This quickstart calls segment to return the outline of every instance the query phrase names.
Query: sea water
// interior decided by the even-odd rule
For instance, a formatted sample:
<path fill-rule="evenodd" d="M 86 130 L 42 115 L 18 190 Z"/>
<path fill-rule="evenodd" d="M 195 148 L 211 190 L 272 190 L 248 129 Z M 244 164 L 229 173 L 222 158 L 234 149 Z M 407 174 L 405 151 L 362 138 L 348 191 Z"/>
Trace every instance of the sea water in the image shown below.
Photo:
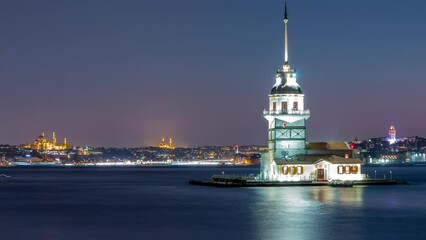
<path fill-rule="evenodd" d="M 389 178 L 392 170 L 392 178 L 408 180 L 412 185 L 382 186 L 356 186 L 352 188 L 312 187 L 264 187 L 242 188 L 220 188 L 188 185 L 188 179 L 207 179 L 213 174 L 229 173 L 242 174 L 258 173 L 258 167 L 63 167 L 40 168 L 36 166 L 22 168 L 0 168 L 0 174 L 12 175 L 0 182 L 0 239 L 53 239 L 211 239 L 426 239 L 426 167 L 364 167 L 362 171 L 372 177 Z"/>

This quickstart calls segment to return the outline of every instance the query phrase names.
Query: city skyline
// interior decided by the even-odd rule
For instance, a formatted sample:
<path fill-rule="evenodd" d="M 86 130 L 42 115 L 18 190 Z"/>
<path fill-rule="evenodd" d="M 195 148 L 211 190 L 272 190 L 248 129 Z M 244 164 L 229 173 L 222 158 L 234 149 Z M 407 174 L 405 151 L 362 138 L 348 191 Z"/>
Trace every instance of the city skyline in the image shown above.
<path fill-rule="evenodd" d="M 7 1 L 0 3 L 2 11 L 0 24 L 5 33 L 0 42 L 2 46 L 0 77 L 5 88 L 0 96 L 3 108 L 0 130 L 0 143 L 20 144 L 29 142 L 42 131 L 63 133 L 76 145 L 111 146 L 154 146 L 162 136 L 170 136 L 181 146 L 252 144 L 264 145 L 267 138 L 265 131 L 267 124 L 260 114 L 267 105 L 266 97 L 274 81 L 275 70 L 283 64 L 283 13 L 284 1 L 271 1 L 266 4 L 260 1 L 187 1 L 178 4 L 172 1 L 86 2 L 47 1 L 38 3 L 28 1 L 24 4 Z M 397 127 L 399 136 L 426 135 L 426 130 L 421 121 L 426 115 L 421 97 L 426 85 L 421 71 L 425 64 L 421 59 L 426 53 L 424 26 L 426 19 L 422 12 L 426 4 L 421 1 L 411 1 L 405 4 L 397 1 L 353 1 L 349 2 L 329 1 L 291 1 L 287 1 L 291 20 L 289 58 L 298 71 L 298 80 L 306 95 L 306 104 L 314 115 L 307 123 L 309 130 L 306 141 L 324 141 L 362 139 L 377 136 L 386 136 L 391 122 Z"/>

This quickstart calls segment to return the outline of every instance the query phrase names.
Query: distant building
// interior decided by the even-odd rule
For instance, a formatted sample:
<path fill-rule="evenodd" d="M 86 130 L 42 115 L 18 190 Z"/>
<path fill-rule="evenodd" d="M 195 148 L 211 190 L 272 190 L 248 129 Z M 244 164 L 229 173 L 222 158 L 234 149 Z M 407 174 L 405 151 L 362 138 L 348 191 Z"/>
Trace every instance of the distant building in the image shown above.
<path fill-rule="evenodd" d="M 390 144 L 394 144 L 396 141 L 396 130 L 394 126 L 395 125 L 391 125 L 389 131 L 389 133 L 388 140 Z"/>
<path fill-rule="evenodd" d="M 255 150 L 250 147 L 243 147 L 243 151 L 240 151 L 240 146 L 238 145 L 234 145 L 235 151 L 231 161 L 233 164 L 242 165 L 256 165 L 260 164 L 260 157 L 259 148 L 254 148 L 257 150 Z"/>
<path fill-rule="evenodd" d="M 381 137 L 371 138 L 367 140 L 360 141 L 357 139 L 351 142 L 351 147 L 358 156 L 362 159 L 365 164 L 378 164 L 382 165 L 391 164 L 422 164 L 426 162 L 425 158 L 426 148 L 426 139 L 418 136 L 396 138 L 396 129 L 394 125 L 391 125 L 389 129 L 389 133 L 388 137 Z"/>
<path fill-rule="evenodd" d="M 169 143 L 167 144 L 165 141 L 164 137 L 163 137 L 160 143 L 159 145 L 158 143 L 158 147 L 160 148 L 171 149 L 175 149 L 175 148 L 172 143 L 172 138 L 169 139 Z"/>
<path fill-rule="evenodd" d="M 56 137 L 55 132 L 53 132 L 52 136 L 52 140 L 47 139 L 43 131 L 42 134 L 38 137 L 31 143 L 24 146 L 24 148 L 40 151 L 62 150 L 71 149 L 72 147 L 73 146 L 67 143 L 67 139 L 65 137 L 63 143 L 58 143 Z"/>
<path fill-rule="evenodd" d="M 282 69 L 278 69 L 276 73 L 276 81 L 269 96 L 269 108 L 264 110 L 263 115 L 268 121 L 268 153 L 262 154 L 261 161 L 261 167 L 260 178 L 264 180 L 281 181 L 303 181 L 360 180 L 364 177 L 361 174 L 361 160 L 356 158 L 352 158 L 352 150 L 348 144 L 344 142 L 340 142 L 306 143 L 306 121 L 310 116 L 310 111 L 304 107 L 304 95 L 297 81 L 296 69 L 290 67 L 288 60 L 288 23 L 287 10 L 285 7 L 284 22 L 285 26 L 284 41 L 284 63 Z"/>

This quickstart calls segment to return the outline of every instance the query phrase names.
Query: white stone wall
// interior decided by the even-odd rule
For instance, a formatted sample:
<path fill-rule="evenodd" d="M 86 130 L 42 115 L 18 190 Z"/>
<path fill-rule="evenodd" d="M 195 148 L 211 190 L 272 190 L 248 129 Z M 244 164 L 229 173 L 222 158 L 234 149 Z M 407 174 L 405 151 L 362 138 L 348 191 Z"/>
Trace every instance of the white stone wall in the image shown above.
<path fill-rule="evenodd" d="M 324 169 L 324 180 L 332 181 L 332 180 L 355 181 L 364 179 L 361 173 L 361 164 L 332 164 L 326 161 L 321 162 L 317 164 L 288 165 L 277 165 L 273 162 L 273 174 L 269 179 L 279 181 L 304 181 L 317 180 L 317 169 Z M 351 166 L 357 166 L 359 171 L 355 174 L 351 173 L 338 174 L 338 165 Z M 289 173 L 285 174 L 282 170 L 283 167 L 292 167 L 296 168 L 300 166 L 303 167 L 303 174 L 292 173 L 294 174 Z"/>
<path fill-rule="evenodd" d="M 274 180 L 281 181 L 308 181 L 312 180 L 315 176 L 315 165 L 311 164 L 305 164 L 303 165 L 282 165 L 276 166 L 276 173 L 278 173 L 274 175 Z M 299 167 L 299 166 L 303 168 L 303 173 L 301 174 L 296 174 L 298 173 L 293 174 L 289 173 L 287 174 L 283 174 L 281 168 L 284 167 L 292 167 L 296 168 Z"/>
<path fill-rule="evenodd" d="M 260 180 L 273 180 L 273 175 L 275 167 L 275 164 L 272 157 L 271 152 L 267 152 L 269 153 L 262 153 L 260 161 L 261 166 L 260 167 Z"/>
<path fill-rule="evenodd" d="M 355 181 L 364 179 L 361 173 L 361 164 L 334 164 L 328 163 L 329 175 L 328 177 L 332 180 Z M 347 173 L 339 174 L 338 171 L 338 167 L 341 166 L 357 166 L 358 170 L 356 174 L 351 173 Z"/>

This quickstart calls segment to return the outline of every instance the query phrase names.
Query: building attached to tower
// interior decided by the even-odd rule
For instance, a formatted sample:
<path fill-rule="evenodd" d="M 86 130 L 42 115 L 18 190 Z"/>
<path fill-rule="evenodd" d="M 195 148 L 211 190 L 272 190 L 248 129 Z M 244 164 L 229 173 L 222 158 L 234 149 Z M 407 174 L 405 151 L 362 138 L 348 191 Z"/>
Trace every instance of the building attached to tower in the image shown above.
<path fill-rule="evenodd" d="M 285 7 L 284 22 L 284 64 L 276 73 L 275 83 L 273 86 L 269 95 L 269 107 L 263 111 L 263 115 L 268 122 L 268 153 L 262 153 L 260 178 L 263 180 L 294 181 L 309 181 L 354 180 L 361 180 L 363 177 L 361 173 L 361 160 L 352 158 L 352 151 L 349 145 L 345 142 L 332 142 L 306 143 L 306 122 L 310 115 L 309 109 L 305 108 L 304 101 L 305 96 L 297 81 L 297 74 L 296 69 L 292 68 L 289 63 L 288 52 L 288 24 L 287 7 Z"/>

